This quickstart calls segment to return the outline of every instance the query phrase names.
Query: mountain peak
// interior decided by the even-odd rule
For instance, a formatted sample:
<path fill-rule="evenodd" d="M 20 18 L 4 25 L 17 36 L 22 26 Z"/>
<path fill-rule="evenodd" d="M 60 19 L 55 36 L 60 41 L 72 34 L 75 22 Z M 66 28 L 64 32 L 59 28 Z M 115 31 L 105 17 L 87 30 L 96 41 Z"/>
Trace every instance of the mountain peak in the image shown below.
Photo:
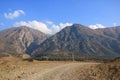
<path fill-rule="evenodd" d="M 26 26 L 21 26 L 19 27 L 15 27 L 5 30 L 1 31 L 0 34 L 0 44 L 1 42 L 0 48 L 0 52 L 4 52 L 14 55 L 18 53 L 23 53 L 27 52 L 28 53 L 32 52 L 33 49 L 37 48 L 38 44 L 39 46 L 41 42 L 42 43 L 47 37 L 47 35 L 37 30 L 35 30 Z"/>
<path fill-rule="evenodd" d="M 36 57 L 47 56 L 51 58 L 62 57 L 62 58 L 71 57 L 71 56 L 73 53 L 76 59 L 79 58 L 79 59 L 84 57 L 85 58 L 94 58 L 98 59 L 107 58 L 112 58 L 119 55 L 120 51 L 118 50 L 120 49 L 118 45 L 116 44 L 120 44 L 119 41 L 116 40 L 109 37 L 107 37 L 99 33 L 98 31 L 94 30 L 91 29 L 87 27 L 80 24 L 74 24 L 71 26 L 66 27 L 59 32 L 43 42 L 39 48 L 37 49 L 32 53 L 33 57 Z"/>
<path fill-rule="evenodd" d="M 88 27 L 84 25 L 80 24 L 72 24 L 74 25 L 70 26 L 71 29 L 75 29 L 75 28 L 79 30 L 93 30 Z"/>
<path fill-rule="evenodd" d="M 26 30 L 30 30 L 33 29 L 27 26 L 18 26 L 20 27 L 16 27 L 16 29 Z"/>
<path fill-rule="evenodd" d="M 28 26 L 19 26 L 23 28 L 28 28 Z"/>
<path fill-rule="evenodd" d="M 76 23 L 71 26 L 77 27 L 81 27 L 82 26 L 83 27 L 85 25 L 78 24 Z"/>

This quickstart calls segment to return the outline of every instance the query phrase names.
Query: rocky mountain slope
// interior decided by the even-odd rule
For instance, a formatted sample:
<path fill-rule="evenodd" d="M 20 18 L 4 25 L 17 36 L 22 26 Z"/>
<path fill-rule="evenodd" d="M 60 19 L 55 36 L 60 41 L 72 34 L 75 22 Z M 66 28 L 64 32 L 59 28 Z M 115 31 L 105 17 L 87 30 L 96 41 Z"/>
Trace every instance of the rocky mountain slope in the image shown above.
<path fill-rule="evenodd" d="M 41 32 L 24 26 L 20 27 L 14 27 L 6 30 L 0 31 L 0 44 L 1 42 L 0 49 L 0 56 L 8 55 L 9 54 L 14 56 L 18 56 L 24 53 L 28 53 L 30 55 L 34 58 L 37 58 L 42 59 L 40 58 L 49 59 L 67 59 L 67 60 L 75 58 L 76 60 L 79 59 L 79 60 L 82 59 L 111 59 L 120 56 L 120 28 L 119 26 L 115 27 L 100 29 L 93 30 L 83 25 L 77 24 L 73 24 L 72 26 L 68 26 L 66 27 L 56 34 L 48 38 L 47 39 L 47 35 Z"/>
<path fill-rule="evenodd" d="M 105 36 L 107 36 L 111 38 L 113 38 L 119 41 L 120 41 L 120 26 L 115 26 L 117 27 L 113 27 L 101 29 L 96 29 L 96 31 L 97 31 L 101 34 Z"/>
<path fill-rule="evenodd" d="M 5 55 L 6 53 L 6 55 L 10 54 L 14 56 L 18 56 L 26 52 L 29 53 L 30 53 L 35 49 L 36 49 L 39 44 L 40 46 L 40 43 L 44 41 L 47 37 L 47 35 L 39 31 L 29 28 L 25 26 L 21 26 L 23 27 L 14 27 L 6 30 L 0 31 L 0 55 Z"/>
<path fill-rule="evenodd" d="M 108 28 L 104 29 L 93 30 L 85 26 L 79 24 L 75 24 L 71 26 L 69 26 L 67 27 L 62 30 L 48 39 L 43 42 L 39 47 L 39 48 L 35 50 L 32 54 L 33 57 L 38 58 L 39 56 L 39 58 L 43 56 L 47 56 L 49 58 L 56 59 L 54 58 L 61 59 L 68 59 L 74 56 L 75 59 L 88 59 L 92 58 L 99 59 L 109 59 L 114 58 L 118 56 L 120 56 L 120 44 L 119 35 L 120 30 L 119 27 L 116 27 L 116 29 L 112 28 Z"/>

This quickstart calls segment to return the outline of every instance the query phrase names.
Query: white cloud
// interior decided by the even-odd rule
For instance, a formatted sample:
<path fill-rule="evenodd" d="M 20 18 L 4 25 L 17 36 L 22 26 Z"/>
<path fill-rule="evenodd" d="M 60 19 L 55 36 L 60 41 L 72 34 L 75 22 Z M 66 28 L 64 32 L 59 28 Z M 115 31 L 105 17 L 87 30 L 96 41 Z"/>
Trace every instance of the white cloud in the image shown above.
<path fill-rule="evenodd" d="M 73 25 L 70 23 L 61 23 L 58 25 L 57 25 L 52 22 L 50 22 L 50 21 L 45 24 L 45 23 L 37 21 L 38 20 L 32 20 L 34 21 L 30 21 L 24 22 L 26 21 L 17 22 L 13 25 L 16 27 L 23 26 L 27 26 L 32 28 L 35 29 L 39 30 L 44 33 L 53 35 L 54 34 L 58 32 L 65 27 L 68 26 Z"/>
<path fill-rule="evenodd" d="M 11 12 L 9 13 L 4 13 L 4 17 L 8 19 L 13 19 L 18 17 L 23 14 L 24 14 L 26 13 L 22 10 L 17 10 L 12 13 Z"/>
<path fill-rule="evenodd" d="M 96 24 L 94 25 L 89 25 L 89 28 L 93 29 L 104 28 L 106 27 L 101 24 Z"/>
<path fill-rule="evenodd" d="M 35 29 L 42 31 L 43 33 L 50 34 L 51 33 L 50 29 L 48 29 L 47 25 L 41 22 L 35 20 L 26 22 L 25 21 L 17 22 L 13 25 L 16 27 L 23 26 L 27 26 L 32 28 Z"/>
<path fill-rule="evenodd" d="M 71 26 L 73 24 L 71 23 L 61 23 L 57 25 L 52 22 L 49 26 L 51 26 L 51 29 L 50 27 L 52 34 L 54 34 L 58 32 L 62 29 L 66 27 L 67 26 Z"/>

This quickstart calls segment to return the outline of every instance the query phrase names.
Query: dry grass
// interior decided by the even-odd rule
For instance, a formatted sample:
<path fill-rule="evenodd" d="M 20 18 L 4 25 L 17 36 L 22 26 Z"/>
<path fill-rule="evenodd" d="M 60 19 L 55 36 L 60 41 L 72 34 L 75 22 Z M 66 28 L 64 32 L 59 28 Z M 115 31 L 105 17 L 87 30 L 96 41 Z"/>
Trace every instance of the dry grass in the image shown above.
<path fill-rule="evenodd" d="M 5 57 L 1 59 L 0 60 L 0 80 L 120 80 L 120 61 L 115 61 L 107 63 L 103 63 L 87 62 L 74 62 L 56 61 L 36 61 L 34 60 L 33 62 L 23 61 L 17 58 L 9 57 L 10 58 Z"/>
<path fill-rule="evenodd" d="M 96 72 L 94 73 L 98 73 L 95 75 L 99 77 L 99 79 L 104 80 L 120 80 L 120 59 L 116 59 L 118 60 L 115 60 L 111 62 L 104 63 L 96 66 L 95 69 Z"/>
<path fill-rule="evenodd" d="M 53 68 L 54 67 L 58 67 L 56 66 L 67 64 L 71 62 L 63 62 L 51 61 L 53 62 L 49 61 L 32 61 L 34 62 L 23 61 L 19 59 L 13 58 L 3 58 L 5 59 L 1 59 L 0 62 L 0 80 L 25 80 L 23 79 L 27 80 L 25 78 L 29 77 L 39 72 L 42 73 L 44 72 L 44 70 Z M 33 80 L 32 78 L 31 80 Z"/>

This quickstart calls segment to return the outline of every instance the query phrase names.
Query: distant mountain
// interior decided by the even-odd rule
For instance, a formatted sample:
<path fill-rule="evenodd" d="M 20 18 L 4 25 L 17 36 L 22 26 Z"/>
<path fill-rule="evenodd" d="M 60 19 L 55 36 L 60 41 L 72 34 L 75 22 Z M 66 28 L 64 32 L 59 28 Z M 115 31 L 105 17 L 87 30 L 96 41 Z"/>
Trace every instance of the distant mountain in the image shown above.
<path fill-rule="evenodd" d="M 59 32 L 46 40 L 39 46 L 39 48 L 34 51 L 33 50 L 32 56 L 35 58 L 40 58 L 44 56 L 48 56 L 46 57 L 53 59 L 58 58 L 62 59 L 67 58 L 71 58 L 73 55 L 75 59 L 89 59 L 93 58 L 98 59 L 110 59 L 114 58 L 118 56 L 120 56 L 120 36 L 119 31 L 120 33 L 120 28 L 118 27 L 114 28 L 98 29 L 94 30 L 82 25 L 78 24 L 75 24 L 71 26 L 68 26 L 63 29 Z"/>
<path fill-rule="evenodd" d="M 36 49 L 39 44 L 40 46 L 40 42 L 41 44 L 47 37 L 47 35 L 37 30 L 32 29 L 25 26 L 20 26 L 22 27 L 14 27 L 6 30 L 0 31 L 0 55 L 4 55 L 7 54 L 7 55 L 9 54 L 14 56 L 18 56 L 22 54 L 28 52 L 26 53 L 30 53 L 35 49 Z"/>
<path fill-rule="evenodd" d="M 115 26 L 117 27 L 113 27 L 101 29 L 96 29 L 99 33 L 105 36 L 109 36 L 108 37 L 116 39 L 120 41 L 120 26 Z"/>

